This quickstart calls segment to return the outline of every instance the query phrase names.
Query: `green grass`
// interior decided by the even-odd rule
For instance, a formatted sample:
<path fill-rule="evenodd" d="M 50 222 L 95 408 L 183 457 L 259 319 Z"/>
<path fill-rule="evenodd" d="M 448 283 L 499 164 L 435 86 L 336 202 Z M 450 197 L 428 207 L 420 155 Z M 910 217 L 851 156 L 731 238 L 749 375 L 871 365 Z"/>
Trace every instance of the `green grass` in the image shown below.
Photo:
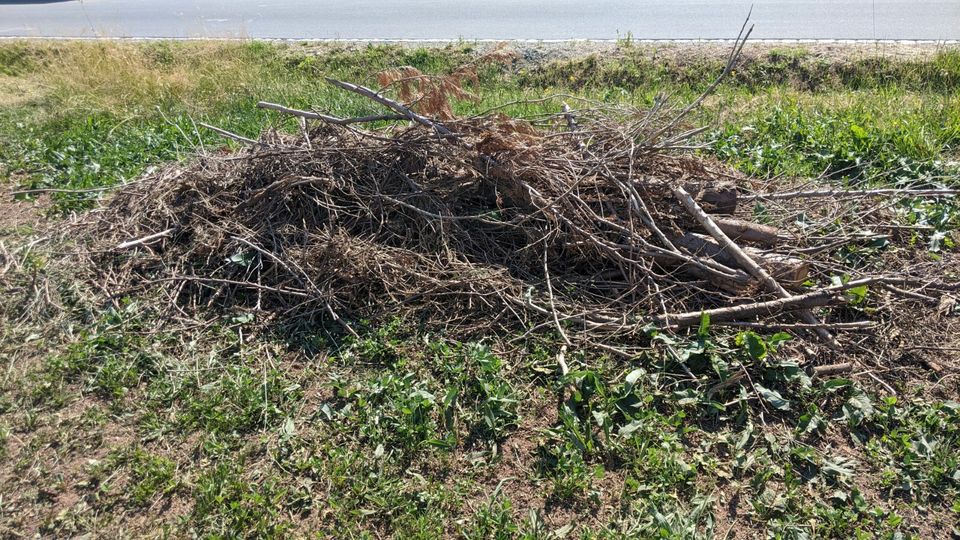
<path fill-rule="evenodd" d="M 535 334 L 505 347 L 506 335 L 467 343 L 399 319 L 347 339 L 326 328 L 297 328 L 266 335 L 249 319 L 220 313 L 212 324 L 196 326 L 168 316 L 166 300 L 146 295 L 112 305 L 58 262 L 57 252 L 74 247 L 40 244 L 18 254 L 15 270 L 1 276 L 0 335 L 0 536 L 84 534 L 218 538 L 311 536 L 345 538 L 708 538 L 736 534 L 777 538 L 920 538 L 949 533 L 960 515 L 960 406 L 932 381 L 904 380 L 897 399 L 885 398 L 869 378 L 813 380 L 794 361 L 797 344 L 782 334 L 725 331 L 708 325 L 687 336 L 652 335 L 647 350 L 628 361 L 598 350 L 570 351 L 566 376 L 557 369 L 558 340 Z M 255 43 L 7 43 L 0 44 L 0 173 L 17 187 L 83 189 L 131 181 L 148 168 L 227 144 L 195 123 L 208 122 L 251 137 L 265 127 L 295 128 L 285 119 L 252 107 L 258 99 L 345 115 L 378 112 L 370 104 L 322 84 L 324 75 L 370 84 L 379 69 L 405 64 L 441 74 L 471 59 L 475 46 L 466 42 L 439 49 L 329 46 L 316 56 L 302 46 Z M 777 49 L 752 56 L 695 118 L 711 127 L 706 153 L 758 177 L 828 175 L 824 181 L 844 185 L 955 184 L 960 134 L 960 55 L 948 49 L 921 60 L 869 59 L 829 60 L 800 49 Z M 700 92 L 722 65 L 713 56 L 656 61 L 650 50 L 624 42 L 620 56 L 481 70 L 480 101 L 456 104 L 465 115 L 505 102 L 557 93 L 644 106 L 662 91 L 681 103 Z M 937 234 L 917 239 L 950 250 L 960 219 L 954 206 L 911 201 L 897 209 L 906 223 L 935 225 Z M 49 219 L 93 206 L 97 194 L 56 194 Z M 27 227 L 0 228 L 3 249 L 19 249 L 34 238 Z M 517 116 L 558 111 L 560 98 L 505 109 Z M 869 261 L 871 247 L 847 254 Z M 747 372 L 750 383 L 724 384 Z"/>

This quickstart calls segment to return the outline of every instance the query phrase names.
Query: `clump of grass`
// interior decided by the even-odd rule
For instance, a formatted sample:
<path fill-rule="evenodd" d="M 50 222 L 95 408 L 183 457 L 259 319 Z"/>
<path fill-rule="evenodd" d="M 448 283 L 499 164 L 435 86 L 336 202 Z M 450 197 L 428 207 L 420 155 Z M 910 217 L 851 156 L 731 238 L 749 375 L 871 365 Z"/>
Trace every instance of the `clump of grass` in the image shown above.
<path fill-rule="evenodd" d="M 206 537 L 263 537 L 278 538 L 293 531 L 293 525 L 284 518 L 283 500 L 287 492 L 270 478 L 259 482 L 244 478 L 242 464 L 222 462 L 203 473 L 196 481 L 195 492 L 195 504 L 191 517 L 191 533 Z"/>

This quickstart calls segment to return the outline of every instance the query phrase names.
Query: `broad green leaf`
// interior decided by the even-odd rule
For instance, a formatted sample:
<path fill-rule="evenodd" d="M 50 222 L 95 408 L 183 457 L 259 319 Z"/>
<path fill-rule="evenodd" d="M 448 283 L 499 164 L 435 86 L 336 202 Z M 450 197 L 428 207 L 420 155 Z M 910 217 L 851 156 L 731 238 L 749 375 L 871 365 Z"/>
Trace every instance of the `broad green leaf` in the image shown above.
<path fill-rule="evenodd" d="M 755 387 L 762 398 L 773 406 L 775 409 L 783 411 L 789 411 L 791 407 L 790 402 L 784 398 L 782 396 L 778 391 L 766 388 L 758 384 Z"/>
<path fill-rule="evenodd" d="M 863 286 L 854 287 L 847 290 L 846 293 L 847 296 L 851 305 L 859 305 L 863 303 L 867 297 L 868 289 L 867 285 L 861 285 Z"/>
<path fill-rule="evenodd" d="M 841 378 L 837 378 L 826 381 L 822 386 L 823 389 L 827 391 L 833 391 L 840 388 L 850 386 L 854 383 L 849 379 Z"/>
<path fill-rule="evenodd" d="M 742 343 L 745 345 L 749 355 L 756 360 L 761 360 L 766 357 L 768 350 L 767 345 L 761 336 L 753 332 L 745 332 L 741 334 L 742 336 Z"/>
<path fill-rule="evenodd" d="M 618 435 L 622 437 L 626 438 L 630 437 L 633 433 L 642 427 L 642 422 L 638 420 L 635 420 L 621 427 L 618 431 Z"/>
<path fill-rule="evenodd" d="M 628 387 L 628 392 L 634 386 L 639 378 L 646 372 L 642 369 L 635 369 L 628 374 L 625 379 L 625 382 Z"/>

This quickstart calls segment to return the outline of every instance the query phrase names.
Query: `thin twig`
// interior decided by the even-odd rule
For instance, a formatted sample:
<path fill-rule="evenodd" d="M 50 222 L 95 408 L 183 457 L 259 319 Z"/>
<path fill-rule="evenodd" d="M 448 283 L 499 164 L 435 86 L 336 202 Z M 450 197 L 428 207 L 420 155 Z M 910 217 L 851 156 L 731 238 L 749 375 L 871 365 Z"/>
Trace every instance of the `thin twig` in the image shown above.
<path fill-rule="evenodd" d="M 231 132 L 202 122 L 198 122 L 199 125 L 216 133 L 227 138 L 250 145 L 257 146 L 262 146 L 269 147 L 269 145 L 260 141 L 254 140 Z"/>
<path fill-rule="evenodd" d="M 369 123 L 381 121 L 387 121 L 408 120 L 409 118 L 405 115 L 394 114 L 380 115 L 371 115 L 359 117 L 347 118 L 342 118 L 310 111 L 300 110 L 273 103 L 260 101 L 256 104 L 258 108 L 273 110 L 282 113 L 307 119 L 320 120 L 328 124 L 341 125 L 346 125 L 360 123 Z"/>
<path fill-rule="evenodd" d="M 168 228 L 168 229 L 137 239 L 124 242 L 117 245 L 115 249 L 120 250 L 126 249 L 140 245 L 142 245 L 154 240 L 162 238 L 169 235 L 174 232 L 177 228 Z"/>

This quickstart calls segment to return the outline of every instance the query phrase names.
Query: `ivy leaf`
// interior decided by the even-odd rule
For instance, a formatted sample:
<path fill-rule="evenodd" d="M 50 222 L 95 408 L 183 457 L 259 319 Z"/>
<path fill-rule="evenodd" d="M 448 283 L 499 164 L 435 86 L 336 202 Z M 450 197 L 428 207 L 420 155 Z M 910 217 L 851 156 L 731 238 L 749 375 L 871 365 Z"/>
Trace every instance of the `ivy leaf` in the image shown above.
<path fill-rule="evenodd" d="M 766 388 L 756 383 L 755 387 L 762 398 L 769 403 L 776 409 L 782 411 L 789 411 L 791 407 L 790 402 L 781 395 L 778 391 Z"/>

